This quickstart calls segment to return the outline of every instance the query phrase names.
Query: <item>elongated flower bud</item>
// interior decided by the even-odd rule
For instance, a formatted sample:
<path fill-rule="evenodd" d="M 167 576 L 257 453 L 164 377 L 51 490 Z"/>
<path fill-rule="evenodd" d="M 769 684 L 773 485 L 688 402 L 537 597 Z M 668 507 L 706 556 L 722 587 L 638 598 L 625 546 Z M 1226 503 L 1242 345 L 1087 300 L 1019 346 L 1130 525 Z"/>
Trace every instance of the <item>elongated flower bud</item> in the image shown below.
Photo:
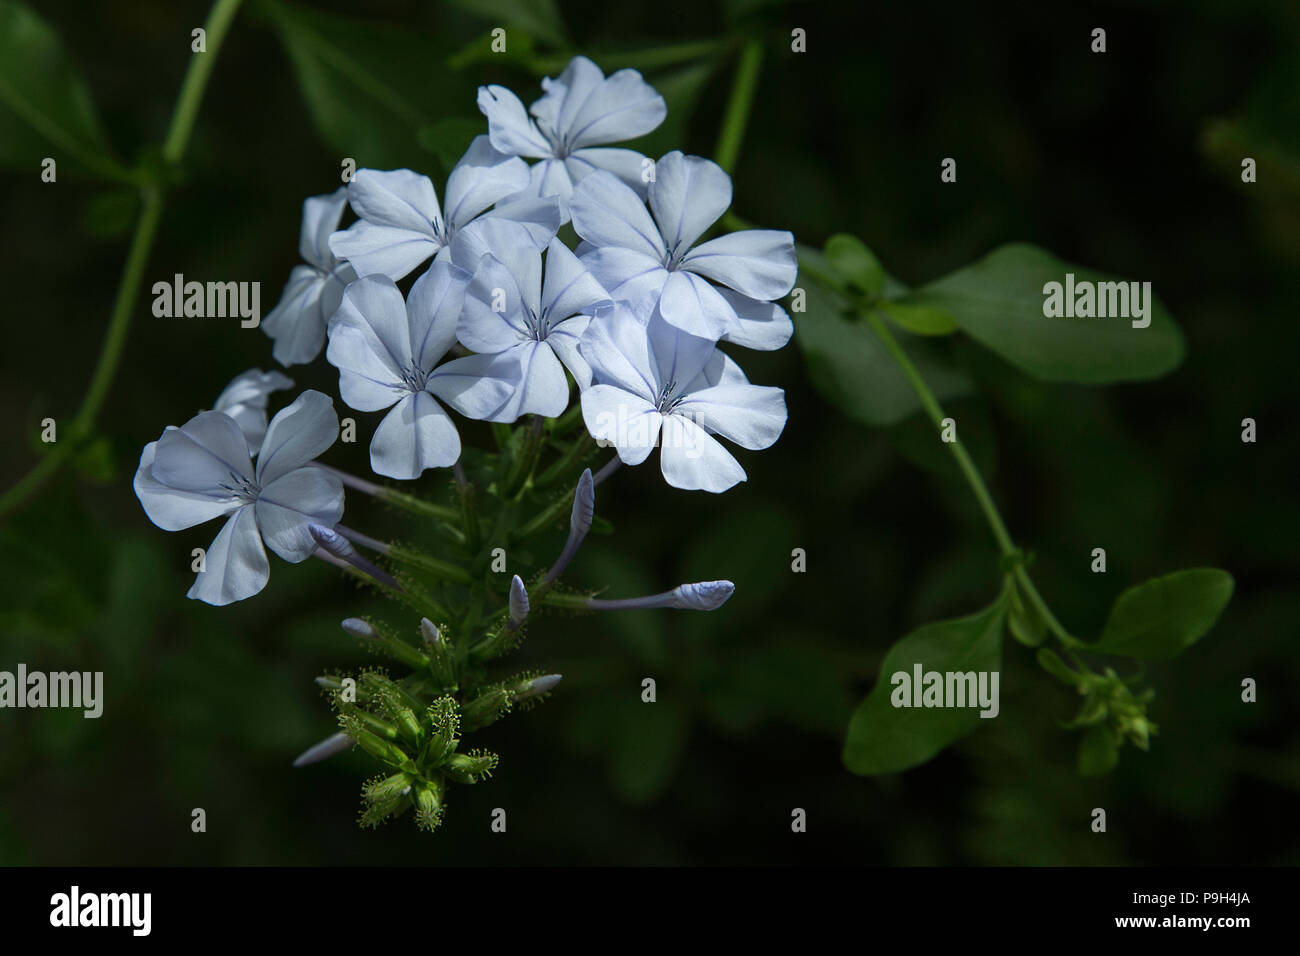
<path fill-rule="evenodd" d="M 604 610 L 664 608 L 704 611 L 715 610 L 728 600 L 736 588 L 731 581 L 722 580 L 682 584 L 668 592 L 639 598 L 621 599 L 589 599 L 585 605 L 591 610 Z"/>
<path fill-rule="evenodd" d="M 445 643 L 442 638 L 438 628 L 428 618 L 422 618 L 420 624 L 421 633 L 426 647 L 431 653 L 441 648 Z"/>
<path fill-rule="evenodd" d="M 521 702 L 533 698 L 539 697 L 551 691 L 563 679 L 561 674 L 548 674 L 533 679 L 516 693 L 515 700 Z"/>
<path fill-rule="evenodd" d="M 293 763 L 293 767 L 301 767 L 325 760 L 329 757 L 349 749 L 354 745 L 354 740 L 347 734 L 340 732 L 329 737 L 309 748 L 297 757 Z"/>
<path fill-rule="evenodd" d="M 382 639 L 380 634 L 369 623 L 362 619 L 353 617 L 346 619 L 340 623 L 344 631 L 360 639 L 371 641 L 378 641 Z"/>
<path fill-rule="evenodd" d="M 571 516 L 569 536 L 560 555 L 543 580 L 544 585 L 551 583 L 560 576 L 572 560 L 590 530 L 594 515 L 594 481 L 590 469 L 585 469 L 576 486 Z"/>
<path fill-rule="evenodd" d="M 398 582 L 390 575 L 359 554 L 349 541 L 335 530 L 323 525 L 313 523 L 308 526 L 309 533 L 320 549 L 337 560 L 343 561 L 387 587 L 394 589 L 400 589 Z"/>
<path fill-rule="evenodd" d="M 528 595 L 523 580 L 516 574 L 511 583 L 509 597 L 509 619 L 511 629 L 517 629 L 523 622 L 529 613 L 530 607 Z"/>

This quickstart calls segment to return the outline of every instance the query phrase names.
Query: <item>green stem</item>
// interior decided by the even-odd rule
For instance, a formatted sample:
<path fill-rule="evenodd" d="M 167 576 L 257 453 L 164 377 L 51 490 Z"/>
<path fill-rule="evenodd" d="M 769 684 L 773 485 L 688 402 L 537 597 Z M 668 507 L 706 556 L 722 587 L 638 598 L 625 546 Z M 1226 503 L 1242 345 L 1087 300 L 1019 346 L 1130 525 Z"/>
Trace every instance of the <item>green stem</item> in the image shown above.
<path fill-rule="evenodd" d="M 937 399 L 888 327 L 875 311 L 865 311 L 864 317 L 901 369 L 919 398 L 925 410 L 937 429 L 942 430 L 946 416 Z M 953 442 L 946 442 L 979 503 L 1001 552 L 1004 557 L 1015 557 L 1017 550 L 983 480 L 961 441 L 955 434 Z"/>
<path fill-rule="evenodd" d="M 953 442 L 946 442 L 982 510 L 1003 557 L 1016 559 L 1019 554 L 993 499 L 977 468 L 959 438 L 955 434 Z M 864 318 L 903 372 L 936 428 L 942 430 L 944 421 L 947 417 L 937 399 L 887 325 L 874 310 L 863 310 Z M 1034 606 L 1055 636 L 1067 647 L 1074 648 L 1087 646 L 1068 633 L 1051 611 L 1021 563 L 1015 568 L 1015 576 L 1025 596 Z"/>
<path fill-rule="evenodd" d="M 161 185 L 144 186 L 142 208 L 123 269 L 97 365 L 72 424 L 70 435 L 0 497 L 0 517 L 11 512 L 33 495 L 53 476 L 89 436 L 115 377 L 128 334 L 143 275 L 157 232 L 163 206 Z M 189 139 L 201 100 L 218 51 L 241 0 L 216 0 L 205 27 L 208 53 L 192 54 L 163 148 L 164 159 L 171 164 L 179 162 Z"/>
<path fill-rule="evenodd" d="M 751 39 L 745 45 L 741 53 L 715 153 L 715 160 L 727 173 L 732 173 L 736 165 L 756 91 L 763 55 L 763 48 L 760 39 Z"/>

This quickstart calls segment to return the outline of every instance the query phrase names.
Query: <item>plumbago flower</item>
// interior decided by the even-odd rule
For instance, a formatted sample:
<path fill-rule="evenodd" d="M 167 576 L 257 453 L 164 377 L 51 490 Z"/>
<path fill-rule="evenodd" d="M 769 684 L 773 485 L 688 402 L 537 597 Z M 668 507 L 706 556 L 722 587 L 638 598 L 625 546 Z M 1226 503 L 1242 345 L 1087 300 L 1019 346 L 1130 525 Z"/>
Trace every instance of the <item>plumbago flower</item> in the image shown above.
<path fill-rule="evenodd" d="M 730 206 L 732 195 L 731 179 L 715 162 L 674 151 L 659 159 L 648 192 L 649 211 L 634 191 L 608 173 L 594 172 L 577 185 L 570 206 L 574 229 L 585 242 L 578 248 L 583 262 L 616 299 L 627 299 L 643 309 L 657 303 L 664 318 L 672 325 L 697 336 L 760 349 L 777 349 L 787 342 L 793 329 L 784 311 L 769 304 L 791 291 L 798 270 L 792 234 L 786 231 L 752 229 L 721 236 L 696 246 L 696 242 Z"/>
<path fill-rule="evenodd" d="M 495 151 L 487 136 L 479 136 L 449 175 L 446 186 L 446 211 L 440 205 L 432 183 L 427 177 L 406 169 L 389 171 L 358 170 L 347 188 L 347 199 L 360 219 L 346 230 L 332 234 L 328 244 L 335 255 L 350 262 L 358 276 L 381 275 L 400 280 L 429 258 L 446 261 L 459 235 L 484 218 L 499 217 L 522 225 L 537 248 L 544 248 L 560 226 L 562 218 L 558 199 L 517 196 L 528 185 L 529 173 L 524 161 Z"/>
<path fill-rule="evenodd" d="M 385 769 L 362 787 L 364 826 L 410 811 L 423 829 L 439 826 L 452 785 L 479 783 L 496 768 L 496 755 L 463 747 L 463 737 L 551 694 L 562 675 L 527 671 L 488 676 L 498 660 L 518 646 L 538 616 L 644 608 L 713 611 L 735 591 L 731 581 L 690 582 L 642 597 L 609 597 L 562 582 L 594 520 L 595 488 L 621 462 L 637 465 L 659 446 L 661 471 L 672 487 L 722 492 L 747 477 L 719 437 L 751 450 L 769 447 L 785 428 L 786 409 L 781 389 L 752 385 L 717 342 L 774 350 L 791 338 L 791 320 L 776 302 L 795 280 L 791 234 L 755 229 L 695 244 L 730 204 L 731 181 L 713 162 L 672 152 L 653 166 L 633 150 L 604 147 L 651 131 L 665 118 L 664 100 L 633 70 L 605 76 L 593 62 L 578 56 L 527 111 L 513 93 L 494 85 L 478 92 L 490 133 L 477 137 L 447 179 L 443 206 L 429 178 L 411 170 L 360 170 L 348 187 L 304 202 L 299 265 L 265 326 L 281 364 L 307 363 L 325 348 L 345 404 L 360 411 L 387 411 L 370 442 L 370 470 L 391 479 L 414 480 L 431 468 L 451 467 L 453 480 L 439 485 L 448 502 L 408 493 L 315 461 L 338 437 L 338 421 L 329 397 L 309 390 L 267 422 L 268 395 L 293 384 L 283 374 L 252 369 L 235 378 L 208 410 L 144 447 L 133 486 L 150 520 L 165 530 L 180 530 L 220 517 L 225 519 L 188 596 L 221 606 L 259 593 L 270 577 L 266 547 L 294 563 L 313 555 L 414 615 L 405 632 L 386 621 L 348 617 L 343 632 L 410 669 L 400 678 L 376 668 L 320 676 L 337 716 L 337 732 L 297 757 L 301 767 L 358 745 Z M 344 485 L 409 514 L 401 541 L 384 541 L 341 525 Z M 553 564 L 528 569 L 537 536 L 555 530 L 568 513 L 569 536 Z M 494 422 L 489 449 L 466 449 L 445 405 L 468 418 Z M 556 236 L 570 205 L 581 243 L 575 252 Z M 521 570 L 507 581 L 493 570 L 502 541 Z M 617 452 L 593 477 L 591 436 Z M 337 228 L 346 202 L 360 218 L 344 231 Z M 579 407 L 568 412 L 571 376 L 580 390 Z M 445 360 L 457 341 L 471 354 Z M 507 427 L 528 414 L 527 427 Z"/>
<path fill-rule="evenodd" d="M 620 304 L 606 317 L 592 322 L 580 348 L 591 368 L 594 383 L 581 393 L 582 413 L 590 434 L 599 441 L 614 444 L 621 462 L 634 466 L 644 461 L 657 444 L 661 446 L 660 467 L 667 482 L 676 488 L 722 492 L 747 478 L 743 468 L 713 436 L 720 435 L 751 451 L 769 447 L 777 440 L 787 419 L 783 389 L 751 385 L 740 368 L 711 341 L 670 326 L 658 310 L 644 320 Z"/>
<path fill-rule="evenodd" d="M 308 390 L 271 420 L 254 468 L 248 445 L 235 419 L 221 411 L 204 411 L 179 428 L 167 427 L 159 439 L 145 446 L 134 481 L 134 490 L 151 522 L 167 531 L 182 530 L 225 515 L 227 520 L 204 556 L 204 565 L 187 595 L 213 605 L 225 605 L 260 592 L 270 576 L 263 543 L 291 564 L 305 560 L 318 548 L 309 528 L 312 524 L 335 525 L 343 513 L 343 493 L 340 479 L 308 463 L 335 442 L 339 423 L 328 395 Z"/>
<path fill-rule="evenodd" d="M 437 262 L 415 282 L 406 301 L 392 280 L 380 275 L 368 276 L 349 285 L 340 307 L 330 322 L 327 360 L 340 370 L 339 389 L 345 403 L 361 412 L 392 408 L 375 432 L 370 447 L 371 468 L 378 474 L 401 479 L 417 478 L 427 468 L 452 466 L 461 456 L 461 443 L 456 426 L 434 396 L 438 396 L 466 417 L 483 419 L 493 415 L 511 395 L 510 381 L 488 375 L 464 358 L 435 367 L 455 341 L 465 287 L 450 262 Z M 506 366 L 504 375 L 512 375 L 514 370 Z"/>
<path fill-rule="evenodd" d="M 225 413 L 234 419 L 245 436 L 250 454 L 257 455 L 267 430 L 267 404 L 271 392 L 292 388 L 293 381 L 278 371 L 263 372 L 259 369 L 251 369 L 234 378 L 219 395 L 214 405 L 214 410 Z"/>
<path fill-rule="evenodd" d="M 479 361 L 485 371 L 495 370 L 511 383 L 512 397 L 491 420 L 510 422 L 527 413 L 551 417 L 560 416 L 568 404 L 569 388 L 564 369 L 568 369 L 581 389 L 590 384 L 591 372 L 578 347 L 595 311 L 612 303 L 604 289 L 562 242 L 553 238 L 545 254 L 545 269 L 541 252 L 522 245 L 498 249 L 496 254 L 485 254 L 467 290 L 457 335 L 463 346 L 492 357 Z"/>
<path fill-rule="evenodd" d="M 279 302 L 261 323 L 261 329 L 274 340 L 273 355 L 284 366 L 310 362 L 318 356 L 325 339 L 326 323 L 340 302 L 346 284 L 356 277 L 352 267 L 331 253 L 328 239 L 336 231 L 347 201 L 347 188 L 342 187 L 330 194 L 312 197 L 304 201 L 299 246 L 300 255 L 308 264 L 294 267 Z"/>
<path fill-rule="evenodd" d="M 594 170 L 606 170 L 644 196 L 646 186 L 642 174 L 648 163 L 643 155 L 631 149 L 600 148 L 605 144 L 634 139 L 656 129 L 667 115 L 665 100 L 633 69 L 623 69 L 606 78 L 598 66 L 585 56 L 574 57 L 558 79 L 542 79 L 545 95 L 526 110 L 516 94 L 497 84 L 478 88 L 478 107 L 488 119 L 491 144 L 501 153 L 540 160 L 531 167 L 528 194 L 540 196 L 557 196 L 567 201 L 577 183 Z"/>

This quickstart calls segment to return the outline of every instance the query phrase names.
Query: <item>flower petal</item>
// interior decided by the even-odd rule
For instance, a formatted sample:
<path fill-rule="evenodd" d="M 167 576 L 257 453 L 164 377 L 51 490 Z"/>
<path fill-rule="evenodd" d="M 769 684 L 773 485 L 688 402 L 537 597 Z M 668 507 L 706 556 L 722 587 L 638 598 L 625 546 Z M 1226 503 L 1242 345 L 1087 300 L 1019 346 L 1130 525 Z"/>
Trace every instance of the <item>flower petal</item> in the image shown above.
<path fill-rule="evenodd" d="M 592 369 L 580 351 L 580 344 L 592 320 L 590 315 L 576 315 L 552 326 L 545 340 L 556 355 L 573 376 L 579 388 L 584 390 L 592 383 Z"/>
<path fill-rule="evenodd" d="M 716 341 L 737 323 L 735 312 L 715 287 L 702 278 L 689 272 L 675 271 L 670 273 L 663 287 L 657 307 L 667 322 L 691 334 Z"/>
<path fill-rule="evenodd" d="M 662 385 L 675 384 L 673 396 L 680 397 L 687 386 L 694 382 L 717 352 L 714 339 L 691 334 L 668 323 L 657 310 L 645 324 L 656 381 Z"/>
<path fill-rule="evenodd" d="M 253 474 L 246 441 L 237 423 L 223 412 L 204 411 L 179 428 L 168 427 L 157 443 L 156 455 L 151 468 L 152 476 L 162 483 L 178 490 L 217 494 L 236 479 L 251 479 Z"/>
<path fill-rule="evenodd" d="M 203 571 L 199 572 L 186 596 L 216 606 L 223 606 L 253 596 L 264 588 L 269 578 L 269 563 L 262 544 L 253 508 L 246 506 L 236 511 L 227 521 L 205 553 Z"/>
<path fill-rule="evenodd" d="M 569 387 L 563 366 L 550 346 L 543 342 L 529 342 L 520 347 L 519 362 L 521 373 L 521 383 L 517 393 L 517 414 L 534 414 L 550 418 L 559 417 L 568 405 Z"/>
<path fill-rule="evenodd" d="M 597 247 L 615 246 L 637 251 L 662 263 L 668 253 L 664 240 L 640 197 L 633 190 L 609 172 L 598 170 L 583 178 L 575 187 L 570 207 L 574 228 L 582 238 Z"/>
<path fill-rule="evenodd" d="M 518 385 L 521 378 L 517 355 L 511 350 L 495 354 L 477 354 L 453 360 L 435 369 L 426 386 L 429 392 L 439 397 L 459 413 L 473 419 L 492 421 L 513 421 L 515 416 L 504 418 L 505 407 Z"/>
<path fill-rule="evenodd" d="M 596 384 L 583 391 L 580 398 L 584 421 L 591 436 L 599 442 L 613 444 L 623 464 L 636 465 L 644 461 L 656 445 L 663 419 L 652 403 L 614 385 Z"/>
<path fill-rule="evenodd" d="M 435 262 L 413 285 L 406 299 L 406 308 L 411 355 L 416 367 L 425 370 L 431 369 L 454 344 L 464 301 L 466 284 L 460 271 L 448 262 Z"/>
<path fill-rule="evenodd" d="M 158 442 L 151 442 L 144 447 L 133 483 L 133 488 L 147 516 L 158 527 L 168 531 L 182 530 L 230 513 L 242 506 L 242 501 L 225 491 L 216 488 L 212 493 L 201 491 L 184 491 L 164 484 L 157 480 L 152 473 Z"/>
<path fill-rule="evenodd" d="M 403 278 L 417 266 L 438 252 L 441 247 L 434 237 L 421 232 L 359 220 L 345 231 L 334 233 L 330 240 L 330 248 L 334 254 L 348 261 L 358 276 L 383 275 L 395 280 Z"/>
<path fill-rule="evenodd" d="M 681 256 L 729 207 L 732 197 L 731 178 L 715 162 L 695 156 L 685 156 L 679 151 L 673 151 L 661 158 L 655 165 L 655 180 L 648 185 L 648 202 L 667 248 L 674 256 Z"/>
<path fill-rule="evenodd" d="M 756 450 L 770 447 L 779 437 L 788 418 L 783 389 L 747 384 L 720 384 L 691 393 L 677 405 L 675 412 L 690 419 L 710 432 L 721 435 L 747 449 Z"/>
<path fill-rule="evenodd" d="M 433 237 L 432 223 L 442 218 L 436 192 L 430 179 L 409 169 L 386 171 L 363 169 L 356 172 L 348 188 L 348 199 L 353 209 L 360 218 L 374 225 L 391 227 Z M 341 254 L 331 241 L 331 248 L 337 255 Z"/>
<path fill-rule="evenodd" d="M 540 298 L 540 307 L 534 310 L 540 314 L 544 313 L 552 324 L 580 313 L 591 314 L 599 306 L 613 303 L 610 295 L 585 266 L 557 237 L 551 241 L 547 249 L 545 279 Z"/>
<path fill-rule="evenodd" d="M 736 321 L 725 331 L 721 340 L 748 348 L 767 351 L 783 348 L 793 335 L 793 323 L 783 308 L 775 303 L 753 299 L 728 289 L 717 289 L 736 314 Z"/>
<path fill-rule="evenodd" d="M 475 138 L 466 153 L 449 174 L 445 192 L 447 206 L 446 221 L 455 229 L 468 223 L 490 206 L 526 188 L 529 182 L 529 166 L 517 156 L 509 156 L 493 148 L 488 136 L 482 135 Z"/>
<path fill-rule="evenodd" d="M 498 353 L 517 345 L 529 334 L 525 316 L 527 295 L 520 291 L 515 274 L 493 254 L 483 257 L 467 289 L 457 335 L 462 344 L 475 352 Z M 534 258 L 535 262 L 522 265 L 526 273 L 523 278 L 526 283 L 540 282 L 541 255 L 529 246 L 515 245 L 515 260 Z"/>
<path fill-rule="evenodd" d="M 551 146 L 537 129 L 522 103 L 514 93 L 505 87 L 496 85 L 487 85 L 478 87 L 477 105 L 488 121 L 491 144 L 502 153 L 533 158 L 542 158 L 551 155 Z"/>
<path fill-rule="evenodd" d="M 348 187 L 344 186 L 331 193 L 307 198 L 303 203 L 299 247 L 301 258 L 323 272 L 328 273 L 337 262 L 329 249 L 329 238 L 337 229 L 344 210 L 348 203 Z"/>
<path fill-rule="evenodd" d="M 591 320 L 580 344 L 580 355 L 589 364 L 595 382 L 613 385 L 638 397 L 651 404 L 657 402 L 662 382 L 657 379 L 657 367 L 652 354 L 645 320 L 635 314 L 622 303 L 617 303 L 614 308 Z"/>
<path fill-rule="evenodd" d="M 662 123 L 667 114 L 665 99 L 633 69 L 621 69 L 594 87 L 582 102 L 580 107 L 562 129 L 565 142 L 570 150 L 633 139 L 651 131 Z M 565 113 L 569 105 L 566 96 Z"/>
<path fill-rule="evenodd" d="M 669 275 L 660 260 L 638 251 L 612 246 L 588 249 L 580 255 L 580 260 L 593 276 L 609 293 L 612 299 L 628 301 L 638 311 L 648 312 L 657 302 Z"/>
<path fill-rule="evenodd" d="M 569 176 L 575 185 L 593 171 L 602 170 L 609 172 L 636 192 L 639 197 L 645 198 L 649 184 L 649 173 L 654 167 L 654 163 L 641 153 L 634 150 L 619 148 L 586 148 L 571 153 L 564 161 Z"/>
<path fill-rule="evenodd" d="M 664 418 L 660 458 L 661 471 L 669 485 L 686 490 L 702 490 L 718 494 L 747 479 L 744 470 L 730 453 L 714 438 L 698 425 L 682 416 L 669 415 Z"/>
<path fill-rule="evenodd" d="M 392 405 L 402 388 L 403 377 L 413 363 L 407 307 L 397 286 L 385 276 L 366 276 L 350 284 L 339 308 L 330 323 L 330 340 L 326 354 L 327 360 L 340 370 L 340 391 L 345 402 L 357 410 L 372 411 Z"/>
<path fill-rule="evenodd" d="M 271 421 L 257 462 L 256 475 L 258 483 L 264 488 L 277 479 L 302 466 L 329 448 L 338 436 L 339 423 L 330 398 L 323 393 L 313 390 L 306 390 L 290 405 L 278 412 Z"/>
<path fill-rule="evenodd" d="M 374 433 L 370 448 L 371 468 L 378 474 L 398 479 L 415 479 L 427 468 L 451 466 L 460 458 L 461 444 L 455 425 L 440 404 L 428 392 L 418 392 L 403 399 L 388 413 Z"/>
<path fill-rule="evenodd" d="M 718 237 L 693 249 L 681 263 L 682 268 L 706 277 L 750 297 L 771 301 L 785 296 L 793 286 L 797 272 L 797 262 L 792 233 L 772 230 L 746 230 Z"/>
<path fill-rule="evenodd" d="M 234 419 L 243 433 L 251 454 L 256 454 L 259 449 L 267 428 L 267 412 L 269 392 L 293 387 L 293 381 L 278 371 L 263 372 L 259 369 L 253 369 L 241 374 L 231 381 L 218 397 L 212 410 L 224 412 Z"/>
<path fill-rule="evenodd" d="M 308 466 L 289 472 L 264 487 L 255 505 L 258 526 L 265 544 L 287 562 L 296 563 L 303 561 L 315 551 L 317 544 L 308 530 L 311 523 L 333 526 L 342 516 L 344 508 L 344 495 L 342 483 L 336 476 L 320 468 Z"/>

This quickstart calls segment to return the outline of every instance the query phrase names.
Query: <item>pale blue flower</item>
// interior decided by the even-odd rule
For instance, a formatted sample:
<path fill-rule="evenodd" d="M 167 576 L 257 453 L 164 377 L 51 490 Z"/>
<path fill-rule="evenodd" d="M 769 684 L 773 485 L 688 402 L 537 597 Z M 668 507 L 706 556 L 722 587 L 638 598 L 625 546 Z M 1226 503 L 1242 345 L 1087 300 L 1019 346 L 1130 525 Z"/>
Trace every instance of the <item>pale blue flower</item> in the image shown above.
<path fill-rule="evenodd" d="M 225 605 L 259 593 L 269 578 L 269 566 L 263 543 L 291 564 L 306 560 L 318 547 L 309 529 L 312 524 L 333 525 L 342 517 L 344 499 L 339 478 L 309 463 L 336 441 L 339 423 L 328 396 L 309 389 L 272 418 L 254 468 L 246 440 L 235 420 L 221 411 L 204 411 L 179 428 L 169 426 L 158 440 L 144 447 L 133 487 L 151 522 L 167 531 L 182 530 L 225 515 L 226 522 L 205 555 L 205 565 L 187 595 L 213 605 Z"/>
<path fill-rule="evenodd" d="M 408 169 L 385 171 L 358 169 L 348 187 L 347 199 L 360 219 L 346 230 L 330 236 L 329 245 L 334 254 L 350 262 L 359 276 L 382 275 L 394 280 L 401 279 L 430 257 L 446 261 L 457 238 L 474 222 L 493 217 L 507 218 L 524 226 L 536 248 L 543 248 L 562 223 L 558 199 L 515 196 L 528 186 L 528 166 L 516 157 L 508 157 L 493 149 L 487 136 L 478 136 L 449 175 L 446 186 L 446 209 L 441 208 L 432 181 Z"/>
<path fill-rule="evenodd" d="M 246 439 L 250 454 L 257 455 L 267 430 L 267 409 L 270 392 L 292 388 L 293 381 L 278 371 L 263 372 L 259 369 L 251 369 L 235 377 L 218 396 L 213 410 L 223 412 L 235 419 Z"/>
<path fill-rule="evenodd" d="M 503 242 L 483 256 L 465 294 L 464 308 L 457 332 L 460 343 L 480 355 L 460 360 L 466 368 L 475 367 L 480 373 L 509 379 L 513 390 L 511 398 L 491 420 L 511 422 L 524 413 L 556 418 L 568 405 L 569 388 L 564 369 L 568 368 L 581 389 L 590 383 L 590 370 L 577 347 L 596 309 L 612 304 L 607 293 L 565 245 L 554 238 L 546 249 L 544 269 L 542 252 L 522 244 Z"/>
<path fill-rule="evenodd" d="M 779 349 L 789 338 L 791 326 L 782 309 L 766 305 L 790 292 L 798 272 L 793 237 L 788 231 L 750 229 L 724 235 L 695 246 L 696 242 L 729 207 L 732 196 L 731 178 L 715 162 L 673 151 L 658 161 L 648 193 L 649 210 L 634 191 L 608 173 L 593 173 L 576 186 L 570 206 L 574 228 L 585 242 L 578 248 L 583 262 L 614 298 L 628 300 L 646 312 L 657 303 L 666 321 L 682 330 L 713 341 L 721 339 L 756 348 Z"/>
<path fill-rule="evenodd" d="M 481 419 L 496 413 L 511 395 L 510 383 L 454 361 L 434 368 L 454 343 L 465 285 L 450 262 L 437 262 L 415 282 L 406 301 L 393 281 L 382 275 L 368 276 L 351 283 L 329 327 L 327 358 L 340 371 L 340 393 L 347 406 L 364 412 L 392 408 L 375 431 L 370 448 L 371 468 L 378 474 L 401 479 L 417 478 L 426 468 L 451 466 L 458 460 L 462 446 L 456 426 L 434 395 L 465 416 Z"/>
<path fill-rule="evenodd" d="M 740 368 L 709 339 L 689 334 L 668 324 L 658 310 L 644 319 L 621 304 L 591 323 L 580 347 L 593 372 L 593 384 L 581 393 L 583 418 L 592 437 L 614 446 L 623 464 L 640 465 L 658 444 L 661 470 L 668 484 L 682 489 L 721 492 L 746 479 L 744 469 L 713 435 L 719 435 L 749 450 L 772 446 L 784 428 L 787 413 L 782 389 L 751 385 Z"/>
<path fill-rule="evenodd" d="M 327 322 L 339 303 L 346 284 L 356 277 L 352 267 L 330 252 L 329 238 L 336 230 L 347 202 L 346 187 L 341 187 L 333 193 L 309 198 L 304 201 L 299 246 L 300 256 L 309 264 L 295 266 L 277 305 L 261 322 L 261 328 L 274 342 L 272 355 L 284 366 L 310 362 L 318 356 L 325 339 Z"/>
<path fill-rule="evenodd" d="M 526 110 L 517 96 L 506 87 L 492 85 L 478 88 L 478 106 L 488 119 L 491 144 L 502 153 L 540 160 L 532 166 L 527 193 L 536 196 L 555 196 L 568 201 L 575 184 L 595 170 L 607 170 L 644 196 L 646 157 L 632 149 L 600 148 L 607 144 L 634 139 L 656 129 L 667 115 L 665 100 L 633 69 L 623 69 L 606 78 L 598 66 L 584 56 L 574 57 L 559 78 L 542 79 L 545 95 Z"/>

